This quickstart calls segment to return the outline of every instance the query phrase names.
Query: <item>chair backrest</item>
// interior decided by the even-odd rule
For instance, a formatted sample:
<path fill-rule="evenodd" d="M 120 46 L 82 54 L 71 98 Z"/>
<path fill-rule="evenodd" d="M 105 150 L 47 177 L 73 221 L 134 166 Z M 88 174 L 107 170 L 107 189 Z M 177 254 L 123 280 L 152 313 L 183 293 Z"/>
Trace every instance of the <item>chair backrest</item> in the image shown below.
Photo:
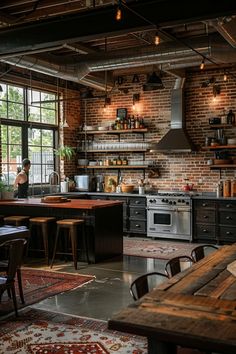
<path fill-rule="evenodd" d="M 17 269 L 21 266 L 23 260 L 24 248 L 25 245 L 27 241 L 23 238 L 19 239 L 14 239 L 4 242 L 1 246 L 7 247 L 8 251 L 8 260 L 7 275 L 7 279 L 8 281 L 12 281 L 15 277 Z"/>
<path fill-rule="evenodd" d="M 165 272 L 169 278 L 188 268 L 192 265 L 193 261 L 191 257 L 187 256 L 179 256 L 171 259 L 167 262 L 165 268 Z"/>
<path fill-rule="evenodd" d="M 206 255 L 207 254 L 214 250 L 218 250 L 218 247 L 217 247 L 213 245 L 206 244 L 204 245 L 200 245 L 194 248 L 191 253 L 191 257 L 195 263 L 196 262 L 197 262 L 205 257 Z"/>
<path fill-rule="evenodd" d="M 165 274 L 157 272 L 152 272 L 143 275 L 135 279 L 130 286 L 130 293 L 134 300 L 136 300 L 140 298 L 147 293 L 156 287 L 161 283 L 168 278 Z"/>

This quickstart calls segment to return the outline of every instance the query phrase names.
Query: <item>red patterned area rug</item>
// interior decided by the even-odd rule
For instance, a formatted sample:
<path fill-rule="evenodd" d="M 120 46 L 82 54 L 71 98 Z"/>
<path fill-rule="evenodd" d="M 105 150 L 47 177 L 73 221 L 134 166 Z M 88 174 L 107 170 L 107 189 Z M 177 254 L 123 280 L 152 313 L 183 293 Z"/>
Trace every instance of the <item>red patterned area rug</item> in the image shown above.
<path fill-rule="evenodd" d="M 167 241 L 147 239 L 137 238 L 132 238 L 124 237 L 124 246 L 123 253 L 124 255 L 145 257 L 148 258 L 156 258 L 163 259 L 167 260 L 171 258 L 183 255 L 190 255 L 193 248 L 200 244 L 185 242 L 181 242 Z"/>
<path fill-rule="evenodd" d="M 107 329 L 107 322 L 70 316 L 29 308 L 22 311 L 18 318 L 13 317 L 4 321 L 0 321 L 0 354 L 96 354 L 147 354 L 147 342 L 145 338 L 121 332 L 113 331 Z M 192 349 L 178 348 L 178 354 L 201 354 L 201 352 Z"/>
<path fill-rule="evenodd" d="M 17 280 L 16 283 L 17 299 L 18 299 L 17 303 L 19 308 L 38 302 L 49 297 L 72 289 L 79 287 L 91 281 L 95 277 L 76 274 L 72 274 L 55 272 L 39 270 L 35 269 L 30 269 L 22 268 L 22 278 L 23 288 L 25 300 L 25 304 L 23 306 L 18 295 L 18 291 Z M 5 292 L 2 297 L 2 300 L 0 304 L 0 316 L 13 311 L 13 305 L 12 301 L 8 299 L 7 292 Z"/>

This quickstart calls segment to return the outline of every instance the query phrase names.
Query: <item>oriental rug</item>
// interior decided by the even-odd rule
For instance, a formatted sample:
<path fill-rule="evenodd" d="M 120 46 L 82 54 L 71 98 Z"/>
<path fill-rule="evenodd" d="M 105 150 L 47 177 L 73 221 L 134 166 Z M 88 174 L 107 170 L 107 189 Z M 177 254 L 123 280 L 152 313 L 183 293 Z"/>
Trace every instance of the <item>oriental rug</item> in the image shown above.
<path fill-rule="evenodd" d="M 35 269 L 22 268 L 22 280 L 25 302 L 23 306 L 18 295 L 18 291 L 17 280 L 16 281 L 17 303 L 19 308 L 35 303 L 52 296 L 81 286 L 91 281 L 95 277 L 85 275 L 54 272 Z M 13 311 L 13 301 L 8 299 L 7 292 L 4 292 L 0 306 L 0 316 Z"/>
<path fill-rule="evenodd" d="M 23 309 L 18 318 L 12 317 L 0 322 L 0 354 L 96 354 L 147 354 L 147 340 L 143 337 L 133 335 L 126 333 L 108 330 L 106 322 L 86 318 L 76 317 L 34 309 Z M 184 348 L 178 348 L 178 354 L 200 354 L 200 351 Z"/>
<path fill-rule="evenodd" d="M 164 259 L 167 260 L 177 256 L 186 255 L 190 256 L 191 250 L 200 244 L 185 242 L 167 241 L 147 239 L 131 237 L 124 237 L 124 241 L 123 252 L 124 255 L 135 256 L 150 258 Z"/>

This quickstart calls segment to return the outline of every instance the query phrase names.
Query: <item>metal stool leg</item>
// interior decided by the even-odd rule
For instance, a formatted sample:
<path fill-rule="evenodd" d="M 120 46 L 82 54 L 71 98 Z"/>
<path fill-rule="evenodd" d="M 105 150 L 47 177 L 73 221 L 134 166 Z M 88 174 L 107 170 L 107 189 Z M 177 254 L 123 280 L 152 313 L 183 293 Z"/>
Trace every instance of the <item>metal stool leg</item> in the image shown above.
<path fill-rule="evenodd" d="M 52 259 L 50 267 L 51 269 L 53 266 L 53 265 L 55 258 L 57 247 L 58 240 L 60 231 L 60 226 L 57 226 L 57 228 L 55 242 L 53 253 Z"/>
<path fill-rule="evenodd" d="M 18 283 L 19 293 L 22 304 L 24 304 L 25 303 L 23 291 L 22 285 L 21 270 L 19 267 L 17 270 L 17 277 Z"/>
<path fill-rule="evenodd" d="M 42 226 L 42 232 L 44 248 L 45 252 L 45 256 L 47 263 L 48 266 L 49 264 L 49 258 L 48 241 L 48 225 L 47 223 L 43 223 Z"/>
<path fill-rule="evenodd" d="M 74 267 L 77 271 L 77 227 L 76 225 L 72 225 L 69 230 L 70 234 L 72 250 L 73 261 L 74 263 Z"/>

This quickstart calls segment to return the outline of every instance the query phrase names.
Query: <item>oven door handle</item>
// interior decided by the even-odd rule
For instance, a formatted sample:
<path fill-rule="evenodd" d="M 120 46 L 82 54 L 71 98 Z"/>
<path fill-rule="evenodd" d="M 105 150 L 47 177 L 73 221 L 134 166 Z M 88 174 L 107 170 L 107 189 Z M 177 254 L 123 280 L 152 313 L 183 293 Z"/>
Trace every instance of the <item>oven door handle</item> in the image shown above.
<path fill-rule="evenodd" d="M 169 208 L 165 208 L 167 209 L 161 208 L 163 209 L 155 208 L 147 208 L 147 211 L 162 212 L 191 212 L 191 209 L 187 207 L 188 208 L 173 208 L 175 209 Z"/>

